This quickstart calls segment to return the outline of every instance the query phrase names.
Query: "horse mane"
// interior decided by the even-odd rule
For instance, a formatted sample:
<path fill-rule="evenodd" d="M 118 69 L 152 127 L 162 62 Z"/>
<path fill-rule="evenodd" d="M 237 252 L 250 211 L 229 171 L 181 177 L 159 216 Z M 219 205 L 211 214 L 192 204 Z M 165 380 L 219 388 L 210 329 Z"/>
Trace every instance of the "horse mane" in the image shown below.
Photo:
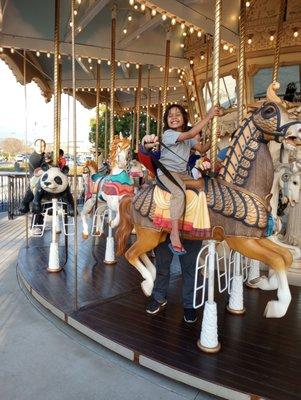
<path fill-rule="evenodd" d="M 94 160 L 88 160 L 87 162 L 86 160 L 85 166 L 89 168 L 90 167 L 94 169 L 96 171 L 98 171 L 98 167 L 97 164 Z"/>

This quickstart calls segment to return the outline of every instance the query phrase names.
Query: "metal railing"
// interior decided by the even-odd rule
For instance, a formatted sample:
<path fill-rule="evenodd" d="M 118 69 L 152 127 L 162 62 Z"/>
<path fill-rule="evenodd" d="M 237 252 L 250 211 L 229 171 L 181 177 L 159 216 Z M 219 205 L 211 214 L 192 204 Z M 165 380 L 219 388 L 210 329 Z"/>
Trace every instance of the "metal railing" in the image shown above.
<path fill-rule="evenodd" d="M 0 172 L 0 212 L 8 212 L 8 219 L 12 219 L 16 216 L 20 215 L 19 209 L 20 207 L 27 188 L 26 183 L 26 174 L 21 172 Z M 78 175 L 77 178 L 78 192 L 78 196 L 77 201 L 79 205 L 83 204 L 84 198 L 83 192 L 84 188 L 82 175 Z M 71 189 L 72 191 L 72 181 L 73 177 L 71 174 L 68 178 Z"/>

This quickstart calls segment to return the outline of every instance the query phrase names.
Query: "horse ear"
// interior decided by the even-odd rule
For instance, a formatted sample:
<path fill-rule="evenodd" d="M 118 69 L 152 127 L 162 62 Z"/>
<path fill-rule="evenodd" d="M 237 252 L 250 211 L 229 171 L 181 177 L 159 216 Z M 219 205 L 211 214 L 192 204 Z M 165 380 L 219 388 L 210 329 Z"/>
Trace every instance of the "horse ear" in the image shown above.
<path fill-rule="evenodd" d="M 123 137 L 122 132 L 119 133 L 119 137 L 122 141 Z"/>
<path fill-rule="evenodd" d="M 131 143 L 132 139 L 132 135 L 129 135 L 128 138 L 128 139 Z"/>

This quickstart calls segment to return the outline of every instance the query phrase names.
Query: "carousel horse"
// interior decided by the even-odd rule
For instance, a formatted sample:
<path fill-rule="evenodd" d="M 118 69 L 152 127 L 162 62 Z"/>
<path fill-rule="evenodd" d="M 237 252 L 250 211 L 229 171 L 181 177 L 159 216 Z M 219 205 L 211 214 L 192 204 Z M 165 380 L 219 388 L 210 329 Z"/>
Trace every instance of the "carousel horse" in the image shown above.
<path fill-rule="evenodd" d="M 285 315 L 291 300 L 291 296 L 286 274 L 286 269 L 292 264 L 292 256 L 288 250 L 268 240 L 265 235 L 270 209 L 269 202 L 274 172 L 272 160 L 268 148 L 267 143 L 272 140 L 282 140 L 286 138 L 301 138 L 301 106 L 289 104 L 278 97 L 276 91 L 279 87 L 278 82 L 270 85 L 267 91 L 267 100 L 264 104 L 247 116 L 235 133 L 219 172 L 217 176 L 208 180 L 205 185 L 207 203 L 210 220 L 210 229 L 195 230 L 193 237 L 191 231 L 181 231 L 184 237 L 197 240 L 212 239 L 218 241 L 225 240 L 230 248 L 249 258 L 261 261 L 275 270 L 278 282 L 277 300 L 269 301 L 265 307 L 265 317 L 281 317 Z M 147 256 L 147 252 L 153 249 L 165 240 L 170 228 L 154 226 L 153 219 L 158 206 L 152 201 L 157 187 L 140 191 L 134 198 L 127 196 L 120 201 L 120 223 L 116 232 L 117 254 L 125 254 L 126 259 L 139 271 L 144 279 L 141 284 L 142 290 L 147 296 L 151 295 L 155 274 L 155 267 Z M 136 240 L 126 252 L 127 241 L 134 226 L 136 233 Z"/>
<path fill-rule="evenodd" d="M 93 195 L 88 198 L 84 205 L 81 215 L 84 229 L 83 234 L 84 239 L 88 237 L 88 226 L 86 220 L 86 214 L 90 213 L 97 200 L 97 214 L 96 218 L 98 218 L 96 231 L 98 235 L 102 235 L 103 221 L 101 217 L 107 207 L 111 211 L 112 216 L 109 222 L 111 227 L 113 228 L 117 226 L 119 222 L 119 200 L 126 194 L 134 194 L 134 183 L 127 171 L 129 168 L 131 149 L 131 137 L 124 137 L 120 134 L 119 136 L 115 136 L 111 146 L 111 150 L 109 159 L 110 171 L 110 175 L 100 176 L 99 172 L 96 176 L 93 176 L 93 172 L 96 166 L 92 170 L 92 165 L 89 166 L 92 172 L 93 183 L 93 188 L 89 188 L 89 194 L 92 190 Z"/>
<path fill-rule="evenodd" d="M 141 186 L 143 182 L 144 174 L 142 167 L 142 164 L 137 160 L 134 159 L 130 161 L 129 172 L 129 176 L 133 179 L 135 188 L 135 191 L 137 191 L 140 186 Z"/>

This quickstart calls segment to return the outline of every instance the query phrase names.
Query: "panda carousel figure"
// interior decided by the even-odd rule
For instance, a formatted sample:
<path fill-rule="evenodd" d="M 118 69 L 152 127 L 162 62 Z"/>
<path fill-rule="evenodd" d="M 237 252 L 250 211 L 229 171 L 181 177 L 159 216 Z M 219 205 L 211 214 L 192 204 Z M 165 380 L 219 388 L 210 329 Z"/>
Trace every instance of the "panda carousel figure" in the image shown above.
<path fill-rule="evenodd" d="M 59 272 L 62 268 L 59 264 L 58 242 L 56 237 L 59 230 L 59 223 L 58 219 L 60 214 L 62 217 L 62 221 L 65 235 L 67 235 L 66 227 L 73 224 L 67 224 L 65 218 L 67 215 L 74 218 L 74 200 L 70 188 L 68 180 L 68 175 L 69 169 L 67 165 L 62 168 L 54 166 L 50 166 L 47 164 L 42 164 L 41 169 L 42 171 L 36 187 L 32 204 L 33 220 L 33 228 L 37 227 L 41 229 L 40 237 L 44 233 L 47 215 L 52 215 L 52 241 L 50 245 L 50 249 L 49 262 L 47 270 L 50 272 Z M 36 224 L 36 221 L 44 221 L 41 223 Z M 44 218 L 41 219 L 42 214 Z"/>

